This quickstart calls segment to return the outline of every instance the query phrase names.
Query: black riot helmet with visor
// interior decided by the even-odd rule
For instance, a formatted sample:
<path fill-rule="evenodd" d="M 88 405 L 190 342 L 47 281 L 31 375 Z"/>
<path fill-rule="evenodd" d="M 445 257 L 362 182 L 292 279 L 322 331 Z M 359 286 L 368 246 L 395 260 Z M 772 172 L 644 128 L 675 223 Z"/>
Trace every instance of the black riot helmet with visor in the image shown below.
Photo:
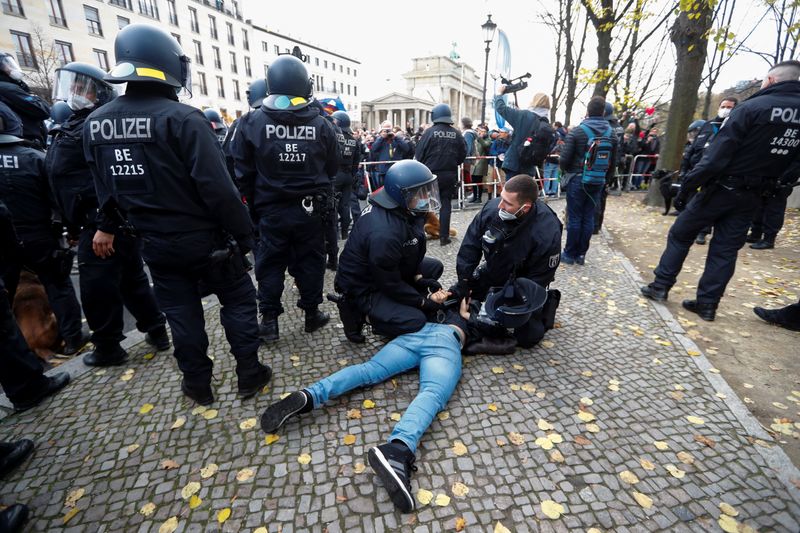
<path fill-rule="evenodd" d="M 104 78 L 110 83 L 147 82 L 163 84 L 174 88 L 179 95 L 183 89 L 190 95 L 192 84 L 191 61 L 184 53 L 178 41 L 167 32 L 153 25 L 139 23 L 126 26 L 115 37 L 115 50 L 116 64 Z"/>
<path fill-rule="evenodd" d="M 0 71 L 15 81 L 20 81 L 23 79 L 24 75 L 15 58 L 12 54 L 0 52 Z"/>
<path fill-rule="evenodd" d="M 402 160 L 392 165 L 385 175 L 384 186 L 372 195 L 372 200 L 379 205 L 388 209 L 401 208 L 413 216 L 423 216 L 430 212 L 438 213 L 441 206 L 437 178 L 424 164 L 414 160 Z"/>
<path fill-rule="evenodd" d="M 114 88 L 104 80 L 105 72 L 99 68 L 89 64 L 80 62 L 72 62 L 56 70 L 56 76 L 53 88 L 52 97 L 54 101 L 64 101 L 72 111 L 97 108 L 112 100 L 116 95 Z"/>

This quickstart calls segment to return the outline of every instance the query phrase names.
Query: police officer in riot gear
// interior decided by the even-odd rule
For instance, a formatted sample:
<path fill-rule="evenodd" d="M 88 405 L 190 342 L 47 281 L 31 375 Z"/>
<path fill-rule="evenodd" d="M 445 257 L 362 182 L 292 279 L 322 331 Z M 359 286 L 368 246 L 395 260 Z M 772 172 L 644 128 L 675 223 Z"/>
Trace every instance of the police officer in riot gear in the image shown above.
<path fill-rule="evenodd" d="M 716 233 L 710 245 L 703 274 L 698 283 L 696 299 L 683 301 L 683 307 L 708 321 L 714 320 L 717 308 L 726 286 L 734 272 L 737 252 L 744 245 L 751 220 L 763 190 L 796 180 L 800 172 L 800 61 L 786 61 L 776 65 L 769 70 L 760 90 L 733 110 L 698 163 L 685 177 L 675 204 L 684 202 L 691 191 L 702 188 L 689 202 L 670 230 L 666 248 L 655 271 L 655 281 L 640 289 L 645 297 L 659 301 L 666 300 L 698 231 L 708 225 L 713 225 Z"/>
<path fill-rule="evenodd" d="M 236 139 L 236 133 L 240 124 L 251 114 L 249 112 L 235 119 L 228 129 L 222 142 L 222 146 L 225 156 L 228 169 L 232 179 L 236 180 L 235 167 L 232 146 Z M 262 104 L 264 99 L 267 95 L 266 79 L 255 79 L 249 86 L 246 92 L 247 101 L 251 109 L 258 109 Z"/>
<path fill-rule="evenodd" d="M 222 145 L 227 135 L 228 129 L 218 111 L 209 108 L 204 110 L 203 113 L 210 123 L 213 130 L 221 146 Z"/>
<path fill-rule="evenodd" d="M 561 256 L 561 239 L 563 228 L 557 216 L 548 205 L 538 199 L 538 187 L 532 177 L 525 175 L 517 175 L 507 181 L 499 197 L 486 203 L 470 224 L 458 253 L 456 268 L 459 282 L 449 289 L 457 298 L 469 297 L 474 301 L 484 301 L 493 287 L 502 287 L 511 279 L 525 278 L 546 288 L 554 280 Z M 548 304 L 539 312 L 533 313 L 525 324 L 514 329 L 514 335 L 519 346 L 528 348 L 539 342 L 552 324 L 560 295 L 554 291 L 550 291 Z"/>
<path fill-rule="evenodd" d="M 310 334 L 329 322 L 329 315 L 320 310 L 325 269 L 324 230 L 332 180 L 339 168 L 339 147 L 333 126 L 320 116 L 317 107 L 311 105 L 312 85 L 303 61 L 291 55 L 283 55 L 276 59 L 269 69 L 267 83 L 269 94 L 258 111 L 253 112 L 239 127 L 233 148 L 238 182 L 259 225 L 261 241 L 256 258 L 256 276 L 263 290 L 260 304 L 262 316 L 262 339 L 278 340 L 278 316 L 284 311 L 281 302 L 287 268 L 295 279 L 300 295 L 298 306 L 305 311 L 305 331 Z"/>
<path fill-rule="evenodd" d="M 395 163 L 386 174 L 383 188 L 372 194 L 369 199 L 369 205 L 357 220 L 341 254 L 335 282 L 336 291 L 342 295 L 337 302 L 346 337 L 353 342 L 365 342 L 361 332 L 366 318 L 376 333 L 391 337 L 418 331 L 424 326 L 427 319 L 426 313 L 437 311 L 441 307 L 428 296 L 442 288 L 438 281 L 443 271 L 443 264 L 436 259 L 425 257 L 426 241 L 423 225 L 425 216 L 430 212 L 438 212 L 439 202 L 437 179 L 427 167 L 416 161 L 407 160 Z"/>
<path fill-rule="evenodd" d="M 252 222 L 226 169 L 222 151 L 204 115 L 195 108 L 177 102 L 177 91 L 191 88 L 190 64 L 177 41 L 162 29 L 146 24 L 131 24 L 120 31 L 115 40 L 116 65 L 106 76 L 106 82 L 127 84 L 126 94 L 94 111 L 86 120 L 84 131 L 85 153 L 92 169 L 99 202 L 106 213 L 118 206 L 143 239 L 142 255 L 151 271 L 157 302 L 166 315 L 171 328 L 176 359 L 183 374 L 182 391 L 203 406 L 213 402 L 211 383 L 213 364 L 207 355 L 208 343 L 201 297 L 214 292 L 221 303 L 220 318 L 236 362 L 239 395 L 244 398 L 254 396 L 271 378 L 271 369 L 258 361 L 259 340 L 254 288 L 243 257 L 254 246 Z M 103 256 L 112 251 L 113 243 L 95 243 L 95 251 Z"/>
<path fill-rule="evenodd" d="M 350 206 L 353 187 L 361 160 L 361 143 L 353 137 L 349 115 L 343 111 L 337 111 L 332 114 L 333 122 L 341 131 L 341 156 L 340 165 L 334 183 L 334 190 L 337 195 L 337 210 L 341 239 L 347 239 L 351 220 Z"/>
<path fill-rule="evenodd" d="M 50 106 L 41 98 L 31 93 L 27 84 L 23 81 L 24 75 L 12 54 L 0 52 L 0 101 L 6 104 L 15 113 L 19 116 L 22 122 L 23 131 L 21 137 L 35 144 L 36 148 L 43 148 L 45 144 L 47 131 L 43 121 L 50 117 Z"/>
<path fill-rule="evenodd" d="M 107 366 L 123 364 L 127 358 L 127 352 L 119 345 L 124 336 L 123 305 L 135 316 L 137 329 L 146 333 L 146 341 L 160 350 L 169 350 L 170 343 L 165 324 L 165 319 L 158 307 L 140 255 L 141 241 L 127 229 L 118 216 L 110 218 L 98 211 L 98 201 L 91 172 L 85 158 L 83 146 L 84 124 L 89 114 L 117 97 L 113 86 L 104 81 L 105 72 L 90 64 L 73 62 L 57 70 L 53 96 L 55 102 L 69 105 L 72 114 L 55 133 L 53 143 L 47 152 L 46 166 L 51 188 L 70 239 L 78 242 L 78 262 L 81 299 L 95 349 L 83 357 L 84 363 L 90 366 Z M 94 244 L 112 240 L 114 253 L 109 256 L 97 256 L 94 251 Z"/>
<path fill-rule="evenodd" d="M 31 147 L 22 137 L 22 125 L 17 115 L 7 106 L 0 102 L 0 120 L 3 124 L 0 134 L 0 198 L 10 211 L 22 246 L 5 265 L 0 275 L 4 280 L 8 292 L 9 304 L 13 303 L 21 268 L 28 268 L 36 274 L 46 290 L 50 304 L 58 320 L 59 333 L 65 344 L 63 352 L 68 355 L 76 353 L 88 340 L 88 335 L 82 331 L 81 311 L 70 276 L 74 254 L 61 242 L 61 224 L 51 224 L 54 205 L 46 174 L 44 153 Z"/>
<path fill-rule="evenodd" d="M 437 177 L 441 202 L 440 223 L 440 244 L 444 246 L 450 243 L 450 220 L 452 208 L 452 202 L 458 182 L 458 168 L 464 161 L 467 155 L 466 144 L 462 135 L 457 129 L 452 126 L 453 122 L 451 110 L 447 104 L 439 104 L 433 107 L 431 114 L 433 125 L 424 132 L 416 148 L 415 158 L 427 166 Z"/>

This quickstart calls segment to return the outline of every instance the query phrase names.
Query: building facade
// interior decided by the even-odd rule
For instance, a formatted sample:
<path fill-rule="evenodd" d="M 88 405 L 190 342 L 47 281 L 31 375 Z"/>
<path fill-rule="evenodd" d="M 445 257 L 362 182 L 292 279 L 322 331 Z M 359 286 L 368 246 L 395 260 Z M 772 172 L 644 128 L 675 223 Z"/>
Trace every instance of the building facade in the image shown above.
<path fill-rule="evenodd" d="M 353 117 L 361 116 L 361 104 L 358 91 L 359 61 L 262 27 L 245 18 L 237 0 L 3 0 L 0 21 L 0 50 L 15 54 L 30 86 L 45 90 L 51 87 L 55 69 L 71 61 L 83 61 L 107 70 L 115 64 L 113 42 L 118 31 L 130 23 L 147 23 L 156 25 L 169 32 L 180 42 L 185 54 L 192 59 L 193 81 L 192 97 L 186 102 L 199 108 L 214 107 L 232 119 L 247 111 L 246 89 L 253 80 L 265 77 L 270 64 L 278 56 L 299 47 L 314 83 L 314 93 L 321 98 L 339 97 Z"/>

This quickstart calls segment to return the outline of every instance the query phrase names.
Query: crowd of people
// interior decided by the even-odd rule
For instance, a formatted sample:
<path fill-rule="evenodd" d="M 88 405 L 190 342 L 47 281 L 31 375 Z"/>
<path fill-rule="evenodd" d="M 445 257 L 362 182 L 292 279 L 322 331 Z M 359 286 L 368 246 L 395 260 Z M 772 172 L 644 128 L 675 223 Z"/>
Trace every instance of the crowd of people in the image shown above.
<path fill-rule="evenodd" d="M 108 72 L 80 62 L 58 68 L 54 85 L 53 126 L 48 133 L 42 125 L 52 110 L 30 92 L 11 54 L 0 55 L 0 267 L 7 298 L 0 298 L 0 383 L 17 410 L 29 409 L 68 384 L 68 374 L 46 375 L 19 330 L 12 311 L 16 281 L 22 269 L 33 271 L 45 287 L 56 317 L 65 352 L 78 353 L 90 338 L 95 348 L 82 356 L 88 366 L 122 366 L 129 356 L 121 346 L 123 307 L 130 311 L 148 343 L 163 351 L 173 345 L 185 396 L 203 406 L 215 402 L 202 296 L 217 295 L 221 322 L 234 357 L 239 397 L 249 399 L 271 380 L 272 370 L 258 349 L 279 342 L 287 271 L 295 280 L 306 335 L 325 327 L 332 317 L 322 309 L 326 267 L 336 272 L 328 299 L 335 302 L 347 341 L 365 343 L 365 326 L 388 341 L 369 361 L 343 368 L 265 408 L 261 428 L 271 434 L 292 419 L 358 387 L 372 385 L 419 367 L 421 389 L 384 444 L 369 449 L 368 460 L 402 513 L 415 509 L 410 483 L 419 439 L 457 387 L 463 354 L 506 354 L 538 344 L 553 325 L 562 294 L 550 286 L 561 263 L 583 266 L 608 192 L 627 156 L 658 150 L 656 130 L 640 132 L 635 121 L 625 127 L 602 96 L 590 99 L 583 122 L 569 129 L 550 121 L 550 98 L 537 93 L 526 110 L 508 105 L 501 85 L 493 105 L 506 124 L 495 131 L 462 118 L 459 128 L 447 103 L 432 108 L 432 124 L 413 132 L 385 123 L 374 129 L 354 129 L 346 112 L 329 113 L 314 97 L 305 64 L 291 54 L 276 58 L 265 79 L 251 83 L 247 95 L 251 110 L 228 127 L 214 111 L 203 112 L 179 101 L 179 93 L 191 89 L 190 63 L 177 41 L 155 25 L 131 24 L 120 31 L 115 40 L 116 65 Z M 692 151 L 675 204 L 683 210 L 672 229 L 654 282 L 641 290 L 649 299 L 665 300 L 693 240 L 707 224 L 715 229 L 697 299 L 683 303 L 686 308 L 712 321 L 762 191 L 794 184 L 799 173 L 797 113 L 800 62 L 785 62 L 770 69 L 761 92 L 742 104 L 711 133 L 699 158 Z M 454 285 L 442 287 L 443 263 L 427 254 L 426 219 L 440 214 L 440 246 L 451 245 L 450 215 L 457 185 L 463 178 L 479 208 L 458 247 Z M 0 444 L 0 475 L 21 463 L 34 447 L 29 441 Z M 562 222 L 542 198 L 562 190 L 567 197 L 566 243 L 562 250 Z M 75 254 L 77 248 L 81 302 L 91 335 L 80 326 L 81 311 L 69 276 Z M 16 532 L 28 511 L 16 505 L 0 513 L 5 529 Z M 791 328 L 794 310 L 764 311 L 766 319 Z M 636 159 L 633 176 L 648 176 L 650 167 L 639 167 Z"/>

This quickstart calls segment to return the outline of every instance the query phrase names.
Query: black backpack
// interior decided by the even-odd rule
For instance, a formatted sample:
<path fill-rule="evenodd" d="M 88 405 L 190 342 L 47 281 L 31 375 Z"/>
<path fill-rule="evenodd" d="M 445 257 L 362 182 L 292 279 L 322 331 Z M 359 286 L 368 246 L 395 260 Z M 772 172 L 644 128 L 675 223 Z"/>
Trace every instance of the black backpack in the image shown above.
<path fill-rule="evenodd" d="M 532 166 L 541 166 L 551 151 L 556 142 L 557 135 L 555 130 L 546 118 L 536 116 L 539 119 L 538 126 L 525 140 L 518 148 L 519 162 L 520 169 Z"/>

